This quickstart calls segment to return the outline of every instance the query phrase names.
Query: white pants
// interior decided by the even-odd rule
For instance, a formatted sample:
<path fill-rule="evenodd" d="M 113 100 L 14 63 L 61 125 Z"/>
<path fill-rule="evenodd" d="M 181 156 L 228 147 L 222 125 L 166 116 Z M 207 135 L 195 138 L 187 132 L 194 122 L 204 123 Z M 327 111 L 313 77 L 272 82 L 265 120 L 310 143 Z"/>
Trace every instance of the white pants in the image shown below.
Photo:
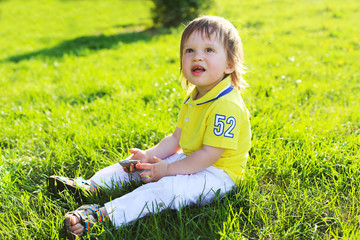
<path fill-rule="evenodd" d="M 221 169 L 211 166 L 195 174 L 170 176 L 164 177 L 158 181 L 145 184 L 139 187 L 131 192 L 124 195 L 105 204 L 105 207 L 109 215 L 111 221 L 116 228 L 127 224 L 150 213 L 156 213 L 165 209 L 172 209 L 179 210 L 182 206 L 204 205 L 212 202 L 217 191 L 220 197 L 232 189 L 235 185 L 234 181 Z M 116 183 L 119 187 L 126 183 L 131 179 L 141 180 L 139 172 L 129 173 L 124 172 L 120 164 L 115 164 L 100 170 L 90 179 L 102 187 L 113 187 Z M 181 153 L 172 155 L 164 160 L 170 163 L 184 158 L 185 154 Z"/>

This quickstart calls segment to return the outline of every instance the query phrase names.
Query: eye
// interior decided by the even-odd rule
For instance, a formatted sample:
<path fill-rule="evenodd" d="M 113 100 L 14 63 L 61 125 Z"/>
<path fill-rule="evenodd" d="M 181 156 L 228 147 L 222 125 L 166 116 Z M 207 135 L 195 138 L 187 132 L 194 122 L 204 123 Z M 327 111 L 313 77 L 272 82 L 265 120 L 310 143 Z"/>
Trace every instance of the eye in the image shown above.
<path fill-rule="evenodd" d="M 187 49 L 185 49 L 185 53 L 192 53 L 193 51 L 193 49 L 189 48 Z"/>
<path fill-rule="evenodd" d="M 215 51 L 211 48 L 206 48 L 205 51 L 209 53 L 213 52 Z"/>

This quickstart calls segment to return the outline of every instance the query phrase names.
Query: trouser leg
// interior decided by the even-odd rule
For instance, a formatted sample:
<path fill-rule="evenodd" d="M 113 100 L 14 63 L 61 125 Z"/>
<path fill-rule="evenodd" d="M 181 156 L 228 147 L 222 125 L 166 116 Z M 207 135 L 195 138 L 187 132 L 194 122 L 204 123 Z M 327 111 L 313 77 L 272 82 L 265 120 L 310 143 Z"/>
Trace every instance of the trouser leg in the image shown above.
<path fill-rule="evenodd" d="M 139 218 L 151 213 L 156 213 L 167 208 L 179 210 L 182 206 L 189 206 L 197 204 L 202 205 L 210 203 L 215 197 L 218 191 L 219 197 L 232 189 L 235 185 L 231 178 L 221 169 L 212 166 L 202 171 L 189 175 L 181 175 L 164 177 L 157 182 L 152 182 L 141 186 L 133 191 L 104 205 L 105 206 L 111 220 L 115 227 L 126 225 Z"/>
<path fill-rule="evenodd" d="M 116 186 L 121 186 L 126 185 L 129 181 L 133 180 L 137 181 L 141 181 L 140 173 L 143 171 L 138 171 L 131 173 L 129 173 L 125 172 L 120 164 L 117 163 L 102 169 L 96 173 L 95 174 L 90 180 L 96 183 L 97 185 L 111 189 L 112 188 Z M 181 153 L 177 153 L 163 160 L 170 162 L 175 161 L 181 159 L 185 157 L 185 154 Z"/>
<path fill-rule="evenodd" d="M 94 182 L 98 185 L 110 189 L 115 187 L 116 186 L 121 186 L 126 185 L 129 181 L 133 180 L 140 181 L 141 179 L 139 173 L 139 172 L 128 173 L 124 171 L 121 165 L 117 163 L 117 164 L 112 165 L 98 171 L 90 180 Z"/>

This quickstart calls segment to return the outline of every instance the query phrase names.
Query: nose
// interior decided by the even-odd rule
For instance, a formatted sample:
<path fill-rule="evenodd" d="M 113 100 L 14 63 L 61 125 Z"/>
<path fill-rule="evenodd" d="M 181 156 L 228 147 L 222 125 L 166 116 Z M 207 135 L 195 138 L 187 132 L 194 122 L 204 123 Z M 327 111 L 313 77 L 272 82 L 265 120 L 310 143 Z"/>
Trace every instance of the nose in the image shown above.
<path fill-rule="evenodd" d="M 196 51 L 193 57 L 193 60 L 194 62 L 203 61 L 203 57 L 201 53 L 197 52 Z"/>

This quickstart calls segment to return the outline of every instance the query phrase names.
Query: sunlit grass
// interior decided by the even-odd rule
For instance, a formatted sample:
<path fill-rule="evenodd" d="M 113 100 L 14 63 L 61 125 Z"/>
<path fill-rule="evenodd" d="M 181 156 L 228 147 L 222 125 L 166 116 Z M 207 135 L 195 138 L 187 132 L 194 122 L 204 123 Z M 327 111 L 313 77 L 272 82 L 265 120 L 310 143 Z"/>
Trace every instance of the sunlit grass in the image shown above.
<path fill-rule="evenodd" d="M 178 47 L 182 28 L 168 30 L 151 28 L 150 2 L 138 1 L 34 1 L 2 0 L 0 4 L 0 233 L 1 239 L 64 239 L 62 228 L 63 214 L 80 206 L 68 193 L 58 196 L 51 195 L 46 188 L 45 179 L 52 174 L 89 177 L 98 170 L 126 156 L 130 147 L 146 148 L 152 146 L 174 129 L 179 107 L 185 94 L 179 83 Z M 359 159 L 360 127 L 360 100 L 359 48 L 360 32 L 358 26 L 360 5 L 358 1 L 218 1 L 209 14 L 221 15 L 233 22 L 242 36 L 248 69 L 246 78 L 251 87 L 242 95 L 252 115 L 252 146 L 246 177 L 237 190 L 205 207 L 185 208 L 178 212 L 168 211 L 139 220 L 129 227 L 116 230 L 109 222 L 93 231 L 92 235 L 102 239 L 218 239 L 356 239 L 359 235 L 360 207 L 358 193 L 360 177 Z M 102 204 L 133 189 L 136 184 L 124 189 L 110 192 L 103 197 L 90 200 Z"/>

